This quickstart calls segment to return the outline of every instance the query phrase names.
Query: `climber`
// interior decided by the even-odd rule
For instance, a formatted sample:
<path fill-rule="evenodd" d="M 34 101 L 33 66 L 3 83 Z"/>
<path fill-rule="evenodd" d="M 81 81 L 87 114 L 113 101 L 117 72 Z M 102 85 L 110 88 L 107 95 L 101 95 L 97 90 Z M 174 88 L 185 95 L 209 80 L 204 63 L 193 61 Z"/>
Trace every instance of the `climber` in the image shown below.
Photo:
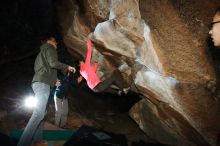
<path fill-rule="evenodd" d="M 102 77 L 98 74 L 96 72 L 99 66 L 98 67 L 98 62 L 94 63 L 93 67 L 91 63 L 92 49 L 92 45 L 91 40 L 88 39 L 87 44 L 88 49 L 86 58 L 85 62 L 81 61 L 80 62 L 80 72 L 82 76 L 86 79 L 88 87 L 92 89 L 95 92 L 101 92 L 106 91 L 108 90 L 110 85 L 114 84 L 119 87 L 118 95 L 119 94 L 120 96 L 122 92 L 126 94 L 127 94 L 130 89 L 130 87 L 124 88 L 122 87 L 127 84 L 122 82 L 124 81 L 122 80 L 120 80 L 116 77 L 121 75 L 119 71 L 119 70 L 116 69 L 114 70 L 108 75 L 104 78 Z M 101 55 L 99 58 L 101 58 L 103 59 Z"/>

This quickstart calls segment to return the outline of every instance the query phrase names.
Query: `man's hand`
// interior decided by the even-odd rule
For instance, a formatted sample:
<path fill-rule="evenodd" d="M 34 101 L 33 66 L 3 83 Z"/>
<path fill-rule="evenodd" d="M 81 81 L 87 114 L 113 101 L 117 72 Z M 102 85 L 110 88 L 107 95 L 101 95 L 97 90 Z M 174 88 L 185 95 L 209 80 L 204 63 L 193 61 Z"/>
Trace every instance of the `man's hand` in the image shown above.
<path fill-rule="evenodd" d="M 72 66 L 68 66 L 68 70 L 71 72 L 75 73 L 76 71 L 77 70 L 73 67 Z"/>
<path fill-rule="evenodd" d="M 81 76 L 80 75 L 77 79 L 77 82 L 80 83 L 82 81 L 83 77 Z"/>

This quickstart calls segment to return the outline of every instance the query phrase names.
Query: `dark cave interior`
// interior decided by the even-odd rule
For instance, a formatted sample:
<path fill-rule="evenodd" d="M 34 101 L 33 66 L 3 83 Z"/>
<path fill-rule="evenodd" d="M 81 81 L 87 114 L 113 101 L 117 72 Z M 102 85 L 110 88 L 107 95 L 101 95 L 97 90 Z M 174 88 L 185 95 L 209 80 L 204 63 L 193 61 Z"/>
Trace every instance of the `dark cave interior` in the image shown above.
<path fill-rule="evenodd" d="M 24 127 L 24 123 L 28 122 L 31 112 L 21 108 L 23 98 L 27 95 L 33 94 L 31 87 L 31 82 L 34 72 L 33 68 L 35 59 L 42 41 L 46 37 L 51 36 L 55 36 L 58 42 L 58 56 L 60 61 L 65 63 L 74 65 L 75 60 L 68 53 L 59 31 L 59 26 L 56 20 L 56 11 L 54 6 L 57 1 L 49 0 L 32 1 L 28 0 L 18 0 L 8 1 L 4 0 L 1 4 L 0 17 L 1 17 L 0 30 L 0 46 L 2 51 L 0 59 L 1 74 L 0 78 L 1 100 L 0 109 L 7 111 L 7 124 L 3 122 L 0 123 L 1 132 L 7 133 L 11 130 Z M 140 99 L 135 95 L 136 97 L 130 101 L 125 97 L 119 98 L 115 95 L 106 93 L 100 94 L 93 94 L 85 85 L 77 89 L 77 93 L 75 92 L 72 94 L 77 94 L 78 97 L 83 97 L 86 99 L 80 98 L 85 101 L 77 104 L 82 104 L 82 106 L 88 105 L 81 114 L 89 115 L 93 111 L 100 110 L 101 113 L 105 112 L 109 110 L 106 106 L 117 113 L 127 113 L 130 106 Z M 80 6 L 82 1 L 77 1 Z M 96 98 L 96 102 L 93 102 L 93 98 Z M 86 93 L 82 96 L 81 92 Z M 84 13 L 82 9 L 80 13 Z M 14 124 L 15 121 L 18 124 Z M 91 119 L 93 116 L 90 115 Z M 121 104 L 124 106 L 119 106 Z M 51 104 L 53 104 L 52 100 Z"/>
<path fill-rule="evenodd" d="M 57 1 L 49 0 L 40 0 L 36 1 L 32 0 L 2 0 L 0 8 L 0 16 L 1 20 L 0 25 L 0 47 L 1 51 L 0 64 L 1 71 L 0 82 L 1 95 L 0 100 L 1 100 L 0 109 L 8 109 L 6 110 L 14 113 L 10 115 L 18 114 L 17 115 L 23 115 L 16 112 L 14 108 L 19 108 L 15 102 L 19 102 L 26 94 L 33 94 L 31 87 L 31 82 L 34 72 L 33 67 L 35 58 L 39 50 L 39 46 L 41 45 L 41 41 L 46 37 L 51 35 L 55 36 L 58 41 L 58 51 L 59 61 L 75 65 L 74 63 L 76 60 L 69 54 L 60 34 L 60 27 L 57 21 L 55 5 Z M 141 98 L 136 93 L 131 93 L 129 96 L 134 97 L 128 100 L 128 95 L 120 98 L 116 95 L 112 95 L 107 93 L 99 94 L 93 94 L 87 87 L 83 86 L 76 94 L 81 97 L 80 92 L 85 91 L 92 97 L 85 97 L 88 103 L 83 102 L 79 104 L 87 104 L 92 102 L 92 98 L 98 95 L 97 101 L 94 105 L 100 104 L 106 105 L 117 113 L 127 113 L 131 106 Z M 219 68 L 220 58 L 220 49 L 215 49 L 209 37 L 207 38 L 208 50 L 211 54 L 216 68 Z M 2 129 L 6 131 L 24 126 L 20 123 L 16 126 L 12 125 L 6 129 Z M 78 4 L 82 13 L 84 13 L 82 1 L 78 0 Z M 90 114 L 91 106 L 90 108 L 86 114 Z M 29 120 L 26 116 L 23 122 Z M 18 117 L 17 122 L 23 118 L 19 118 Z M 10 121 L 13 117 L 9 117 Z M 100 110 L 104 110 L 101 107 Z M 216 69 L 217 73 L 218 69 Z"/>

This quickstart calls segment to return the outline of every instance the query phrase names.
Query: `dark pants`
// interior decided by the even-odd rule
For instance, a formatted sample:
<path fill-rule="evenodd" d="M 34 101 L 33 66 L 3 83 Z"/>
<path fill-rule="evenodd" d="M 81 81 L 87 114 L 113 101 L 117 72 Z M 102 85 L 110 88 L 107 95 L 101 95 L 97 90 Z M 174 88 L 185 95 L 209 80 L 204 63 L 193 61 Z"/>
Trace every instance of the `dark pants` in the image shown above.
<path fill-rule="evenodd" d="M 123 87 L 127 84 L 125 83 L 124 82 L 121 75 L 118 70 L 114 70 L 116 71 L 113 71 L 113 73 L 103 81 L 98 84 L 93 90 L 95 92 L 101 92 L 109 90 L 109 87 L 113 84 L 117 86 L 117 88 L 118 86 L 120 91 L 121 89 L 122 91 Z"/>

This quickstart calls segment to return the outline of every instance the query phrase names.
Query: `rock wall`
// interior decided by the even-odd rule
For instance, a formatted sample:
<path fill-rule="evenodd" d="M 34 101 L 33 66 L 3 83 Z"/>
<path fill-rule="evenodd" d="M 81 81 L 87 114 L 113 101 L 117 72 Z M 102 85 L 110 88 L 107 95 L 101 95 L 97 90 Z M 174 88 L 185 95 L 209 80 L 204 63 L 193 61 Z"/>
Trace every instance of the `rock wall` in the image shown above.
<path fill-rule="evenodd" d="M 179 146 L 194 145 L 200 146 L 217 145 L 220 132 L 219 121 L 220 108 L 219 100 L 212 96 L 216 87 L 216 75 L 206 41 L 208 36 L 208 23 L 211 21 L 214 10 L 220 3 L 216 0 L 211 1 L 201 0 L 183 1 L 167 0 L 108 0 L 104 1 L 100 0 L 86 0 L 80 1 L 69 0 L 57 2 L 57 10 L 64 40 L 73 56 L 83 60 L 86 54 L 86 41 L 88 37 L 93 40 L 93 60 L 97 60 L 101 55 L 103 59 L 100 63 L 101 73 L 106 74 L 109 70 L 118 69 L 120 70 L 124 80 L 130 85 L 132 90 L 139 93 L 143 98 L 131 108 L 130 115 L 147 135 L 162 143 Z M 124 70 L 119 68 L 124 66 Z"/>

